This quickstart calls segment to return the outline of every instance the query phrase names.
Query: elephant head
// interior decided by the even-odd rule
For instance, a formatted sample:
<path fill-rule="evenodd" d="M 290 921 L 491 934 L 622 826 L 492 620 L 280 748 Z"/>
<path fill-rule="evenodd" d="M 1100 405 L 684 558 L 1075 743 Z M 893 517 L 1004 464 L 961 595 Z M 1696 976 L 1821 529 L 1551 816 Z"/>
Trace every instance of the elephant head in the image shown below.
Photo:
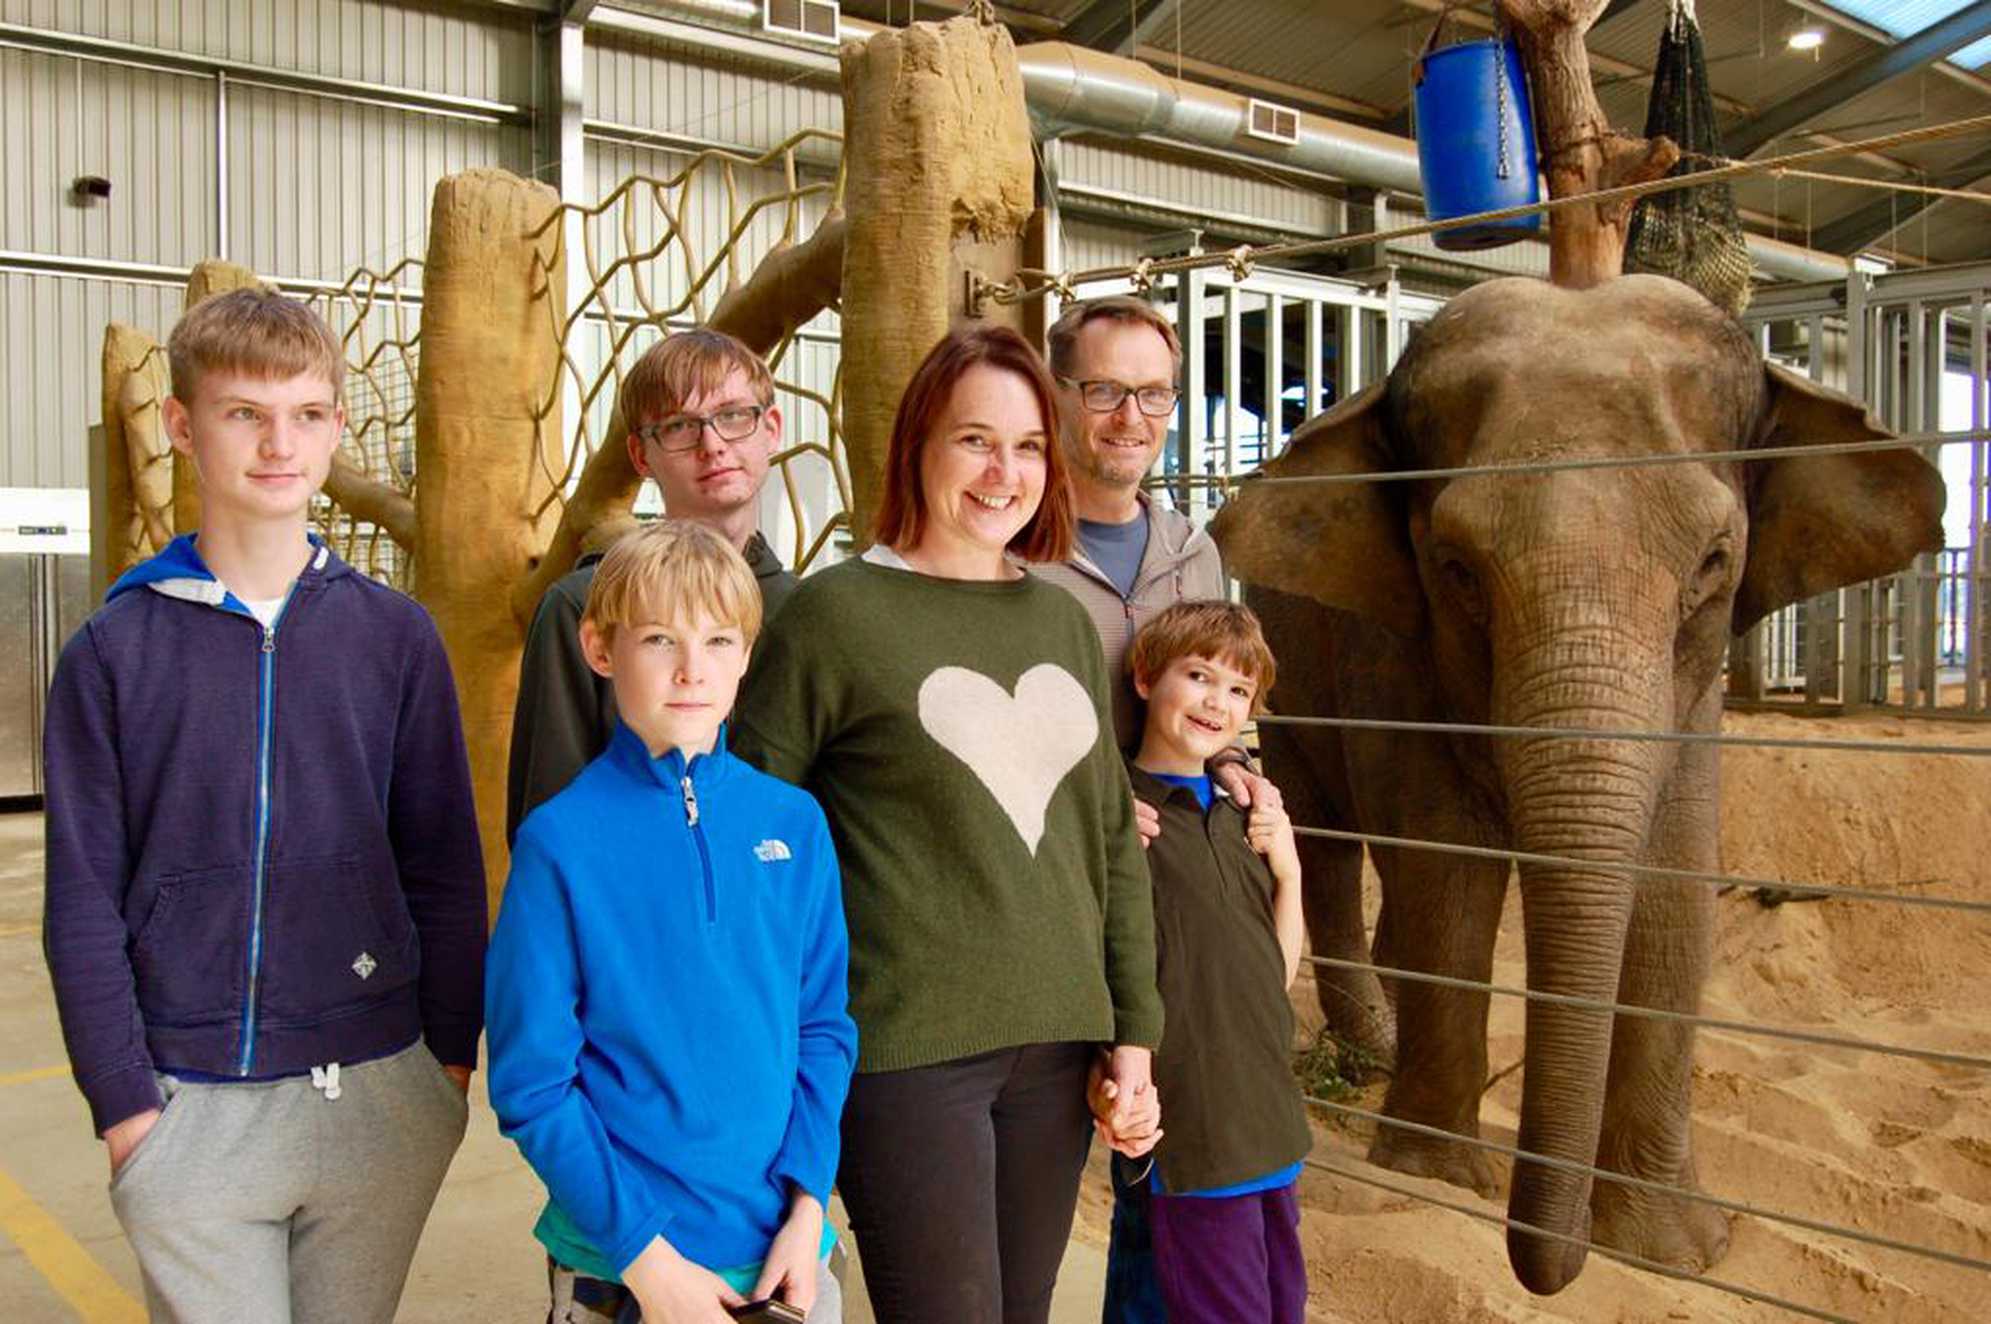
<path fill-rule="evenodd" d="M 1910 450 L 1614 466 L 1612 460 L 1805 446 L 1889 437 L 1858 403 L 1763 361 L 1742 328 L 1685 287 L 1662 277 L 1630 276 L 1581 292 L 1521 279 L 1487 282 L 1455 298 L 1422 330 L 1387 381 L 1306 424 L 1261 477 L 1315 482 L 1245 481 L 1213 528 L 1233 576 L 1349 612 L 1429 651 L 1449 710 L 1460 720 L 1583 732 L 1713 730 L 1719 725 L 1719 675 L 1728 638 L 1787 602 L 1893 571 L 1941 542 L 1942 483 L 1932 466 Z M 1568 862 L 1520 868 L 1530 989 L 1605 1003 L 1618 1000 L 1635 895 L 1626 864 L 1683 859 L 1677 845 L 1655 853 L 1656 838 L 1703 837 L 1684 857 L 1714 867 L 1715 752 L 1666 742 L 1560 736 L 1486 741 L 1485 779 L 1518 850 Z M 1583 1165 L 1598 1163 L 1614 1022 L 1607 1012 L 1530 1000 L 1519 1147 Z M 1554 1292 L 1581 1269 L 1593 1190 L 1585 1173 L 1521 1161 L 1509 1195 L 1512 1218 L 1577 1241 L 1509 1232 L 1510 1257 L 1523 1284 Z M 1696 937 L 1682 1005 L 1693 1010 L 1706 966 L 1711 904 L 1701 888 Z M 1476 471 L 1448 477 L 1395 476 L 1442 468 Z M 1690 1062 L 1692 1037 L 1683 1030 L 1676 1047 Z"/>

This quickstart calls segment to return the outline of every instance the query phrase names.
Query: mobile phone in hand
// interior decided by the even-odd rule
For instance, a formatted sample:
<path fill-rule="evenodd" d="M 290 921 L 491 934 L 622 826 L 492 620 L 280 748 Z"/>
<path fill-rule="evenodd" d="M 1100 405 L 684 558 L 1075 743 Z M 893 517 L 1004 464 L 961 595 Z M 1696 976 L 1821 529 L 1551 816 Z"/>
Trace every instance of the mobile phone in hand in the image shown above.
<path fill-rule="evenodd" d="M 767 1298 L 735 1307 L 727 1307 L 728 1313 L 738 1320 L 755 1322 L 759 1324 L 804 1324 L 805 1312 L 788 1303 L 775 1298 Z"/>

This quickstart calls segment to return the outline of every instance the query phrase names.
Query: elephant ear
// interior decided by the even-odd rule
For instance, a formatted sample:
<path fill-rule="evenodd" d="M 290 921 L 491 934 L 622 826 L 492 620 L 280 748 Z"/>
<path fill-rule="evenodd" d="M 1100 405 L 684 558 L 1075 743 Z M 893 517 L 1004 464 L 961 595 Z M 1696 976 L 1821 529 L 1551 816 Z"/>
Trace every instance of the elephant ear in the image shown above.
<path fill-rule="evenodd" d="M 1387 383 L 1379 383 L 1300 427 L 1283 453 L 1245 481 L 1220 510 L 1211 528 L 1230 574 L 1245 583 L 1302 596 L 1373 621 L 1406 638 L 1420 634 L 1424 623 L 1424 598 L 1406 528 L 1402 484 L 1387 482 L 1289 483 L 1264 480 L 1389 473 L 1394 467 L 1387 427 Z"/>
<path fill-rule="evenodd" d="M 1937 469 L 1913 450 L 1900 449 L 1776 459 L 1748 464 L 1749 536 L 1744 576 L 1735 599 L 1731 628 L 1738 634 L 1781 606 L 1842 586 L 1889 574 L 1906 566 L 1916 554 L 1942 548 L 1945 487 Z M 1853 399 L 1776 365 L 1765 364 L 1765 397 L 1752 447 L 1778 448 L 1887 439 L 1895 435 Z"/>

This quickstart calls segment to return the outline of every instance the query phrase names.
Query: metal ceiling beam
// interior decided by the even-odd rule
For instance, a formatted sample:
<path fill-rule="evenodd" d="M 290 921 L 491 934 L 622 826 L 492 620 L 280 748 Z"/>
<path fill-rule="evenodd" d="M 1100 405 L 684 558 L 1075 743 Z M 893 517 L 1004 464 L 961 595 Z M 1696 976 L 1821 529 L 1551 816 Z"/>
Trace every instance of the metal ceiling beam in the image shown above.
<path fill-rule="evenodd" d="M 1066 23 L 1059 34 L 1062 40 L 1123 56 L 1131 56 L 1159 24 L 1172 16 L 1179 0 L 1133 0 L 1132 4 L 1117 0 L 1092 0 Z"/>
<path fill-rule="evenodd" d="M 1881 198 L 1818 229 L 1811 238 L 1814 248 L 1850 255 L 1868 247 L 1893 233 L 1942 199 L 1926 194 L 1900 194 Z M 1986 149 L 1935 176 L 1930 177 L 1926 182 L 1937 187 L 1959 189 L 1971 188 L 1991 180 L 1991 149 Z"/>
<path fill-rule="evenodd" d="M 1610 0 L 1612 1 L 1593 23 L 1590 29 L 1593 33 L 1598 29 L 1629 10 L 1642 0 Z"/>
<path fill-rule="evenodd" d="M 567 0 L 559 14 L 560 22 L 568 24 L 584 24 L 597 6 L 600 0 Z"/>
<path fill-rule="evenodd" d="M 1820 114 L 1899 77 L 1910 74 L 1948 56 L 1991 33 L 1991 0 L 1980 0 L 1890 46 L 1878 48 L 1848 65 L 1833 69 L 1818 82 L 1764 109 L 1746 122 L 1722 134 L 1728 155 L 1745 159 L 1769 143 L 1803 126 Z"/>

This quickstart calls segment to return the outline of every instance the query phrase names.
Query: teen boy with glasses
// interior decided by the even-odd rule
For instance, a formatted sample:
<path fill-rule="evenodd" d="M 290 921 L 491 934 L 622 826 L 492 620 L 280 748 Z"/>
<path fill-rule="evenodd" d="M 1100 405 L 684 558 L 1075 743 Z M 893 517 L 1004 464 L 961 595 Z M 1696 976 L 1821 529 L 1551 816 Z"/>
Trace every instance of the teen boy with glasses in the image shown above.
<path fill-rule="evenodd" d="M 765 616 L 770 618 L 797 582 L 757 529 L 757 500 L 783 433 L 771 375 L 759 356 L 731 335 L 696 327 L 670 335 L 643 354 L 624 379 L 619 404 L 630 425 L 627 442 L 633 467 L 657 483 L 669 518 L 694 522 L 716 531 L 742 553 L 760 588 Z M 600 554 L 588 555 L 546 592 L 532 622 L 525 647 L 510 751 L 507 802 L 507 839 L 513 839 L 526 813 L 561 789 L 608 745 L 618 720 L 610 685 L 588 667 L 577 637 L 579 625 Z"/>

